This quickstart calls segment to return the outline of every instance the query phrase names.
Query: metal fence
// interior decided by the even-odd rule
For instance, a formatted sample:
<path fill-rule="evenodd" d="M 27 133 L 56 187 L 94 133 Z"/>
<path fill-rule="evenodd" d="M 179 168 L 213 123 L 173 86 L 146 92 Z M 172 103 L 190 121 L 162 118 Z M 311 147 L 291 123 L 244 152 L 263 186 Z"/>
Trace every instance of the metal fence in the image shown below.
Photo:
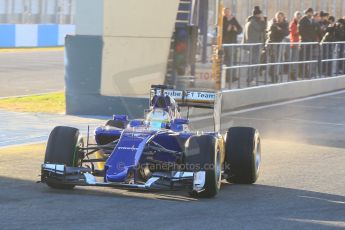
<path fill-rule="evenodd" d="M 271 84 L 275 84 L 293 81 L 332 77 L 345 74 L 345 42 L 313 43 L 287 43 L 249 44 L 232 44 L 224 45 L 224 61 L 222 79 L 222 88 L 228 89 L 243 88 Z"/>

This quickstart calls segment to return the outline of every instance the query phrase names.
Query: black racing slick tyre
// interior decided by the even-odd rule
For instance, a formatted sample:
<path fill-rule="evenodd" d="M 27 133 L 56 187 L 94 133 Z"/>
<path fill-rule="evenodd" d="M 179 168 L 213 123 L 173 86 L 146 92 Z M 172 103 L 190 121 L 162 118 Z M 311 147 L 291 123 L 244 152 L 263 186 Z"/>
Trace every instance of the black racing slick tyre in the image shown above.
<path fill-rule="evenodd" d="M 106 126 L 114 127 L 117 128 L 121 129 L 125 129 L 127 124 L 125 122 L 116 120 L 108 120 L 105 125 Z"/>
<path fill-rule="evenodd" d="M 57 164 L 62 164 L 71 167 L 76 167 L 80 166 L 82 158 L 81 153 L 78 149 L 83 147 L 83 140 L 78 129 L 69 127 L 59 126 L 54 128 L 50 134 L 48 141 L 46 150 L 45 155 L 44 163 Z M 53 188 L 60 189 L 72 189 L 76 186 L 72 185 L 60 184 L 61 183 L 50 181 L 48 177 L 47 183 L 48 186 Z"/>
<path fill-rule="evenodd" d="M 202 136 L 194 136 L 188 139 L 186 143 L 186 153 L 187 159 L 186 163 L 189 164 L 191 163 L 196 165 L 196 167 L 200 167 L 202 171 L 206 171 L 205 180 L 204 190 L 198 193 L 193 192 L 192 195 L 197 197 L 210 198 L 216 196 L 220 189 L 221 183 L 221 161 L 220 150 L 218 142 L 216 138 L 212 136 L 204 135 Z"/>
<path fill-rule="evenodd" d="M 259 132 L 256 129 L 248 127 L 233 127 L 228 130 L 226 140 L 226 147 L 225 172 L 228 176 L 228 182 L 242 184 L 251 184 L 255 183 L 258 178 L 260 169 L 261 161 L 261 144 Z"/>

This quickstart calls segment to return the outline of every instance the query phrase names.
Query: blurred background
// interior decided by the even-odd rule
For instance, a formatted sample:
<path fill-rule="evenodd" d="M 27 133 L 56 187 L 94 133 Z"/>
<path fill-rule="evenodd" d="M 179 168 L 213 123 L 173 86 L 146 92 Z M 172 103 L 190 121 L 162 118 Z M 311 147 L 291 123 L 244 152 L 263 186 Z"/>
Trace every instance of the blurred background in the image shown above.
<path fill-rule="evenodd" d="M 7 24 L 74 24 L 74 19 L 75 6 L 76 0 L 0 0 L 0 23 Z"/>
<path fill-rule="evenodd" d="M 76 0 L 0 0 L 0 24 L 45 24 L 49 23 L 56 24 L 75 24 L 74 17 L 76 4 Z M 292 0 L 288 1 L 280 0 L 224 0 L 225 6 L 230 7 L 241 23 L 244 23 L 247 17 L 252 14 L 253 7 L 257 5 L 263 9 L 265 15 L 272 18 L 277 10 L 281 10 L 285 12 L 287 16 L 292 17 L 294 11 L 311 7 L 315 9 L 321 9 L 328 12 L 337 18 L 343 16 L 345 11 L 345 1 L 341 0 Z M 216 12 L 215 10 L 217 1 L 211 0 L 209 10 L 212 13 Z"/>

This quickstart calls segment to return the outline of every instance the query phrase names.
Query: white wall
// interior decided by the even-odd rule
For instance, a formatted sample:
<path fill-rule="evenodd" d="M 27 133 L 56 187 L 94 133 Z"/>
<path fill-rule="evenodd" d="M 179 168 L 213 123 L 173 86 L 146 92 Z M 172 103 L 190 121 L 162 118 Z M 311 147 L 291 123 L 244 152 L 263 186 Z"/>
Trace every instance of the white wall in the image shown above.
<path fill-rule="evenodd" d="M 227 111 L 236 109 L 260 104 L 264 104 L 295 99 L 330 92 L 345 89 L 345 76 L 340 76 L 336 77 L 332 77 L 328 78 L 298 81 L 273 85 L 261 86 L 252 88 L 232 90 L 226 90 L 222 91 L 222 105 L 223 111 Z"/>
<path fill-rule="evenodd" d="M 76 0 L 76 12 L 75 16 L 76 32 L 77 35 L 97 35 L 102 36 L 103 34 L 103 27 L 104 9 L 103 0 Z"/>
<path fill-rule="evenodd" d="M 172 34 L 174 30 L 179 3 L 179 0 L 77 0 L 76 11 L 76 35 L 95 35 L 102 36 L 103 40 L 102 74 L 101 79 L 101 94 L 107 96 L 147 96 L 151 84 L 162 84 L 164 80 Z"/>
<path fill-rule="evenodd" d="M 151 84 L 163 83 L 172 34 L 174 29 L 178 8 L 179 0 L 147 0 L 143 1 L 133 0 L 104 0 L 104 38 L 103 60 L 101 84 L 101 94 L 109 96 L 147 96 L 149 88 Z"/>

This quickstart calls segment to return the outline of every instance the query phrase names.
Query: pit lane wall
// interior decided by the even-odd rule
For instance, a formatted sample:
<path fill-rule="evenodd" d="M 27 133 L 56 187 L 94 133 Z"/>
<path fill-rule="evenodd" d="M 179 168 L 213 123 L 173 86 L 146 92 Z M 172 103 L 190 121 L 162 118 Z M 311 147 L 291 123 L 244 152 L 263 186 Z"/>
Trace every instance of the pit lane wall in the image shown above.
<path fill-rule="evenodd" d="M 75 25 L 45 24 L 0 24 L 0 48 L 5 48 L 28 47 L 48 47 L 63 46 L 65 42 L 65 38 L 67 34 L 75 34 Z"/>
<path fill-rule="evenodd" d="M 345 89 L 345 76 L 337 76 L 339 77 L 334 77 L 319 79 L 307 80 L 295 82 L 291 82 L 272 85 L 261 86 L 252 88 L 242 89 L 227 90 L 223 90 L 222 95 L 222 112 L 236 110 L 256 105 L 269 104 L 269 103 L 285 101 L 311 96 L 337 91 Z"/>

